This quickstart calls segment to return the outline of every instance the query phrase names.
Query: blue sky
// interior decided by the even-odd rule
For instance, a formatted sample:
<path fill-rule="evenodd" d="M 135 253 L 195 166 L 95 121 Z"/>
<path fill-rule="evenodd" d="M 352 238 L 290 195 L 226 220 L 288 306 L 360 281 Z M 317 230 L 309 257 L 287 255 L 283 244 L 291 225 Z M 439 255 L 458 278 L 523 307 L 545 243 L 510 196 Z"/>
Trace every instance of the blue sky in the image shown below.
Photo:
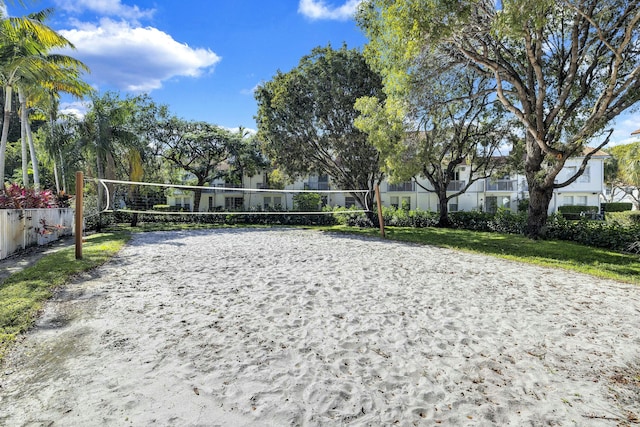
<path fill-rule="evenodd" d="M 271 79 L 278 70 L 288 71 L 297 65 L 300 59 L 315 47 L 330 44 L 338 49 L 345 42 L 349 48 L 362 48 L 367 40 L 353 21 L 353 13 L 360 0 L 72 0 L 40 0 L 31 3 L 27 9 L 17 3 L 9 6 L 9 15 L 23 15 L 31 11 L 52 7 L 55 12 L 48 24 L 73 42 L 77 49 L 70 54 L 84 62 L 93 70 L 85 79 L 100 91 L 115 90 L 122 94 L 147 92 L 158 103 L 168 105 L 174 114 L 189 120 L 202 120 L 229 128 L 243 127 L 255 129 L 256 103 L 252 92 L 256 86 Z M 629 133 L 640 128 L 640 112 L 619 116 L 614 126 L 613 144 L 626 143 L 638 140 Z M 67 109 L 83 109 L 79 104 L 65 104 Z"/>
<path fill-rule="evenodd" d="M 9 14 L 17 16 L 53 6 L 55 12 L 48 24 L 69 39 L 77 48 L 71 55 L 84 62 L 92 69 L 86 80 L 100 91 L 115 90 L 122 94 L 146 92 L 158 103 L 168 105 L 173 113 L 186 119 L 202 120 L 232 129 L 239 126 L 255 129 L 256 102 L 252 90 L 261 83 L 271 80 L 278 70 L 288 71 L 297 65 L 300 59 L 315 47 L 330 44 L 338 49 L 345 42 L 349 48 L 361 48 L 366 40 L 352 18 L 359 0 L 320 3 L 315 0 L 172 0 L 168 1 L 138 0 L 41 0 L 31 3 L 27 9 L 17 3 L 9 6 Z M 79 105 L 66 105 L 73 109 Z"/>

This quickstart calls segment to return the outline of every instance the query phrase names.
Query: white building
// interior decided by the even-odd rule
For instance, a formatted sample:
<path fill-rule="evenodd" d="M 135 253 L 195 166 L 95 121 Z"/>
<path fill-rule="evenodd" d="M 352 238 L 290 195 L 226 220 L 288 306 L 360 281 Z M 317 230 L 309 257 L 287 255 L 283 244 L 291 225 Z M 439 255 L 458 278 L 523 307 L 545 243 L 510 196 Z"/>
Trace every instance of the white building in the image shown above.
<path fill-rule="evenodd" d="M 199 211 L 205 212 L 278 208 L 287 210 L 293 208 L 293 193 L 283 193 L 269 190 L 267 173 L 244 178 L 243 189 L 260 189 L 260 193 L 236 190 L 234 185 L 227 184 L 220 180 L 212 182 L 211 189 L 203 191 Z M 528 187 L 524 175 L 515 174 L 476 181 L 466 192 L 449 201 L 449 212 L 478 210 L 495 212 L 499 207 L 517 211 L 518 201 L 528 198 Z M 605 193 L 604 174 L 604 161 L 610 155 L 599 150 L 590 160 L 583 174 L 574 182 L 566 187 L 554 190 L 548 213 L 557 212 L 559 207 L 565 205 L 600 206 L 601 198 Z M 414 182 L 391 184 L 385 181 L 380 185 L 382 205 L 429 211 L 438 211 L 438 199 L 435 193 L 426 191 L 423 187 L 432 188 L 427 180 L 418 178 L 422 187 Z M 328 190 L 337 189 L 332 184 L 330 177 L 313 175 L 285 187 L 286 190 Z M 174 191 L 167 199 L 169 205 L 191 211 L 193 208 L 193 192 Z M 345 193 L 321 193 L 324 205 L 349 207 L 355 204 L 354 198 Z M 584 156 L 569 158 L 557 179 L 561 183 L 574 174 L 580 166 Z M 452 193 L 457 191 L 464 186 L 469 178 L 470 167 L 462 165 L 456 171 L 456 180 L 452 181 L 449 187 Z"/>

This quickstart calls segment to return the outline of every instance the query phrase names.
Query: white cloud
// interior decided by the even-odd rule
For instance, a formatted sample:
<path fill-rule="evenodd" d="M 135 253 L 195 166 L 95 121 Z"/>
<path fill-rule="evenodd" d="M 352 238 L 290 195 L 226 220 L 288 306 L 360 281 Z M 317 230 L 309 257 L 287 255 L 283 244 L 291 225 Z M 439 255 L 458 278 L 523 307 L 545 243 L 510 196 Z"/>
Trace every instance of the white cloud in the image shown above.
<path fill-rule="evenodd" d="M 349 0 L 341 6 L 337 7 L 327 6 L 323 0 L 300 0 L 298 10 L 299 13 L 311 19 L 318 20 L 322 19 L 339 20 L 346 20 L 352 18 L 362 0 Z"/>
<path fill-rule="evenodd" d="M 59 115 L 71 115 L 81 119 L 85 116 L 89 108 L 86 102 L 80 101 L 73 102 L 61 102 L 59 109 Z"/>
<path fill-rule="evenodd" d="M 239 92 L 243 95 L 249 95 L 253 96 L 260 85 L 261 84 L 256 84 L 255 86 L 249 89 L 243 89 Z"/>
<path fill-rule="evenodd" d="M 122 4 L 120 0 L 55 0 L 56 6 L 62 10 L 77 14 L 85 12 L 93 12 L 104 16 L 115 17 L 127 20 L 137 23 L 140 19 L 151 18 L 156 11 L 153 9 L 140 9 L 137 5 L 131 6 Z"/>
<path fill-rule="evenodd" d="M 122 90 L 142 92 L 147 92 L 161 87 L 164 81 L 180 76 L 197 77 L 210 70 L 221 58 L 209 49 L 194 48 L 176 41 L 170 35 L 152 27 L 135 27 L 125 22 L 117 22 L 104 18 L 99 24 L 78 24 L 76 29 L 58 31 L 75 45 L 76 49 L 71 55 L 87 64 L 91 68 L 91 73 L 87 80 L 93 81 L 100 85 L 106 84 Z"/>

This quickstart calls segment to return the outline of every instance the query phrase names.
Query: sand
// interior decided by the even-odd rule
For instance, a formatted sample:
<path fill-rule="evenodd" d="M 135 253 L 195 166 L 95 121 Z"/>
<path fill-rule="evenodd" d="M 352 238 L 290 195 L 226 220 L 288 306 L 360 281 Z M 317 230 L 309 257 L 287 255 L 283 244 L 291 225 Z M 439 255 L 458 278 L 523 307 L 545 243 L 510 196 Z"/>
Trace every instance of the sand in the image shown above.
<path fill-rule="evenodd" d="M 0 426 L 60 426 L 156 426 L 495 425 L 568 425 L 611 426 L 635 423 L 640 413 L 640 287 L 488 257 L 438 248 L 302 230 L 278 229 L 139 233 L 112 261 L 58 292 L 35 327 L 7 358 L 0 372 Z"/>

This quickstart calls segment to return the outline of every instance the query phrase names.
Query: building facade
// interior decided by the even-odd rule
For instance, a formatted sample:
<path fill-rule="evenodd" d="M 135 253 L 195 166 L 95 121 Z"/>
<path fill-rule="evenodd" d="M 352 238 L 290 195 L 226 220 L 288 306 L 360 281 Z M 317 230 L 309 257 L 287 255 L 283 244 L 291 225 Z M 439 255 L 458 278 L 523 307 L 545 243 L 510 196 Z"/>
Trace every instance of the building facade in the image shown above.
<path fill-rule="evenodd" d="M 203 192 L 199 208 L 200 212 L 265 210 L 272 209 L 293 210 L 293 193 L 285 193 L 270 189 L 266 172 L 243 178 L 242 190 L 238 189 L 239 185 L 231 185 L 219 180 L 211 183 L 211 188 Z M 528 187 L 525 176 L 517 173 L 475 181 L 465 193 L 451 199 L 448 206 L 450 212 L 479 210 L 489 212 L 496 212 L 500 207 L 517 213 L 519 201 L 528 199 Z M 605 193 L 604 174 L 604 160 L 609 157 L 607 153 L 598 151 L 589 161 L 584 173 L 572 184 L 555 190 L 549 208 L 549 213 L 557 212 L 559 207 L 565 205 L 588 206 L 599 206 Z M 391 206 L 411 210 L 438 211 L 438 199 L 436 194 L 427 190 L 432 187 L 425 178 L 417 178 L 417 181 L 397 183 L 382 182 L 380 186 L 381 199 L 383 206 Z M 321 196 L 323 205 L 351 207 L 355 205 L 355 199 L 347 193 L 323 193 L 323 191 L 342 190 L 334 187 L 329 176 L 312 175 L 286 186 L 284 190 L 300 190 L 317 191 Z M 167 197 L 167 203 L 177 209 L 193 210 L 193 196 L 192 192 L 175 191 Z M 465 186 L 469 179 L 470 168 L 462 164 L 456 171 L 456 176 L 449 186 L 450 193 L 455 193 Z M 581 156 L 568 159 L 558 178 L 558 182 L 563 182 L 576 173 L 585 157 Z M 251 188 L 258 191 L 244 191 Z"/>

